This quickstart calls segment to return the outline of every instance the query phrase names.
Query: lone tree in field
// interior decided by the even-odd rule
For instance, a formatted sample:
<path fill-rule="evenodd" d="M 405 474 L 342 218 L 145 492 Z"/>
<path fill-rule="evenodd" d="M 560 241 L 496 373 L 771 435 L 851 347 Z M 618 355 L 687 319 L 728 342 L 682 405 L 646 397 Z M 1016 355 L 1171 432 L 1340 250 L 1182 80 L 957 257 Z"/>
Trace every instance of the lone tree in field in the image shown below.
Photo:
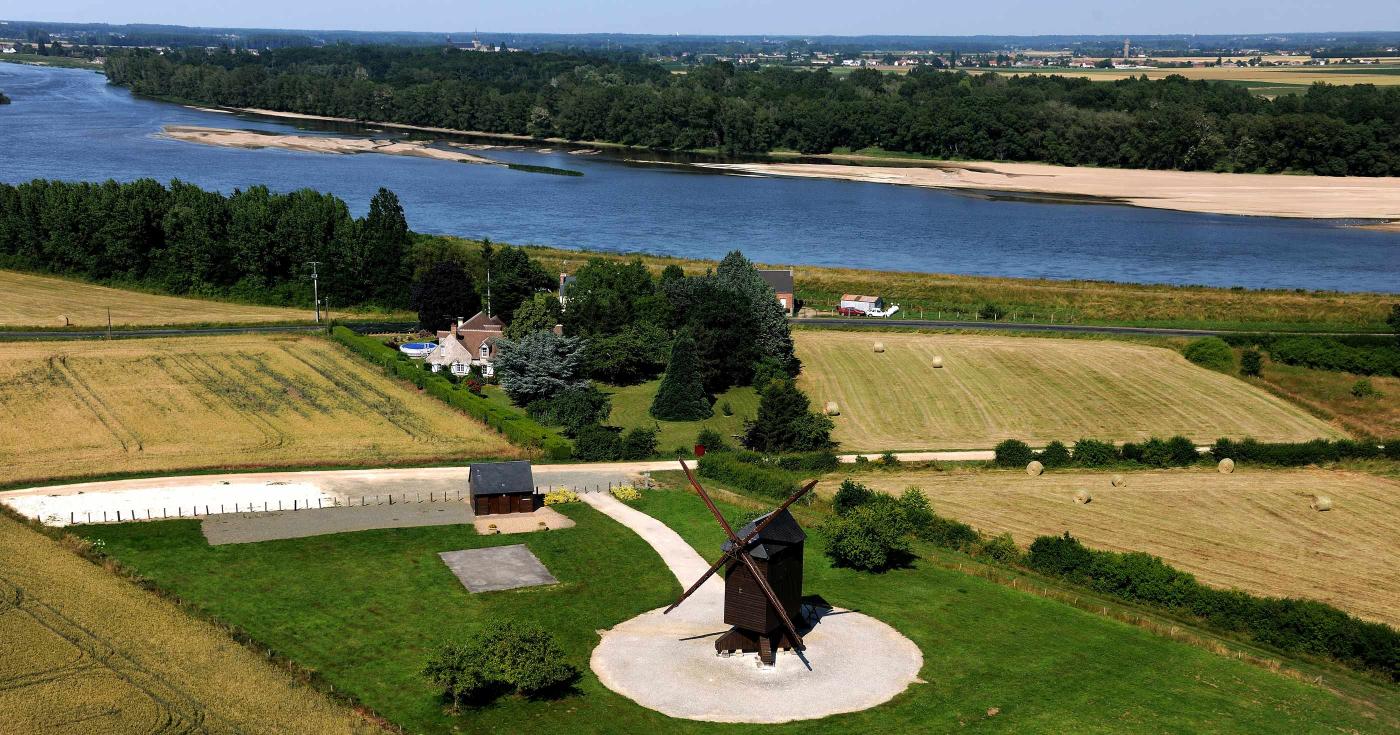
<path fill-rule="evenodd" d="M 523 406 L 537 400 L 551 398 L 568 389 L 587 385 L 587 381 L 580 377 L 583 342 L 578 338 L 561 336 L 549 331 L 535 331 L 515 342 L 504 340 L 500 343 L 499 354 L 494 364 L 501 386 L 514 403 Z"/>
<path fill-rule="evenodd" d="M 712 409 L 702 383 L 699 360 L 693 338 L 687 333 L 683 333 L 675 340 L 667 367 L 650 409 L 651 415 L 657 419 L 675 421 L 687 421 L 707 418 L 712 415 Z"/>
<path fill-rule="evenodd" d="M 458 262 L 443 260 L 435 263 L 413 284 L 410 301 L 411 308 L 417 312 L 420 328 L 430 331 L 446 329 L 455 317 L 469 317 L 481 310 L 481 304 L 471 279 L 464 267 Z"/>
<path fill-rule="evenodd" d="M 762 279 L 753 263 L 737 250 L 731 252 L 721 260 L 716 270 L 716 278 L 721 287 L 744 296 L 748 300 L 757 321 L 758 339 L 757 345 L 760 357 L 775 359 L 791 375 L 796 376 L 800 369 L 800 361 L 796 358 L 786 313 L 776 299 L 773 289 Z"/>
<path fill-rule="evenodd" d="M 1262 356 L 1259 350 L 1251 348 L 1243 352 L 1241 356 L 1240 367 L 1240 373 L 1245 376 L 1249 376 L 1256 377 L 1261 375 L 1262 369 Z"/>
<path fill-rule="evenodd" d="M 830 435 L 834 427 L 830 417 L 811 411 L 808 397 L 799 390 L 792 379 L 774 380 L 760 389 L 760 401 L 756 418 L 747 425 L 743 443 L 749 449 L 764 452 L 810 451 L 834 447 Z"/>

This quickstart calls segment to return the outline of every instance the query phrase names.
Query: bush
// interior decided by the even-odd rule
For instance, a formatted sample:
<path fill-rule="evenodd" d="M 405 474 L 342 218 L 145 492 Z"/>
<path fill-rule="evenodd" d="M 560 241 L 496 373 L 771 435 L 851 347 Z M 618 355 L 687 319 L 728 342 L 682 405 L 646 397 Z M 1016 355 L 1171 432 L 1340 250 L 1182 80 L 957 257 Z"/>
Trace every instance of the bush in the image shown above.
<path fill-rule="evenodd" d="M 896 468 L 900 465 L 900 461 L 896 455 L 892 452 L 888 451 L 881 455 L 880 460 L 880 464 L 885 468 Z"/>
<path fill-rule="evenodd" d="M 976 545 L 975 556 L 988 558 L 1000 563 L 1011 564 L 1019 562 L 1022 555 L 1020 548 L 1016 545 L 1010 533 L 1004 533 L 998 536 L 982 540 Z"/>
<path fill-rule="evenodd" d="M 1378 397 L 1382 395 L 1374 386 L 1370 380 L 1366 378 L 1361 378 L 1354 383 L 1350 390 L 1352 396 L 1363 399 L 1367 398 Z"/>
<path fill-rule="evenodd" d="M 485 702 L 507 693 L 534 695 L 560 690 L 574 683 L 580 676 L 580 670 L 567 661 L 564 653 L 550 633 L 535 625 L 508 620 L 489 622 L 484 629 L 462 642 L 446 642 L 431 656 L 422 674 L 443 690 L 444 696 L 455 706 L 469 702 Z"/>
<path fill-rule="evenodd" d="M 641 493 L 634 487 L 629 485 L 623 485 L 612 488 L 610 492 L 613 497 L 622 502 L 627 503 L 635 502 L 641 499 Z"/>
<path fill-rule="evenodd" d="M 1154 437 L 1139 445 L 1125 445 L 1123 458 L 1134 460 L 1153 467 L 1171 467 L 1188 466 L 1197 462 L 1199 455 L 1193 442 L 1182 436 L 1175 436 L 1165 441 Z"/>
<path fill-rule="evenodd" d="M 826 539 L 825 552 L 835 566 L 865 571 L 882 571 L 906 563 L 912 556 L 912 546 L 909 539 L 909 530 L 898 503 L 887 497 L 881 496 L 843 515 L 832 517 L 821 526 Z"/>
<path fill-rule="evenodd" d="M 576 436 L 579 430 L 587 426 L 606 422 L 611 412 L 611 397 L 591 384 L 567 389 L 552 398 L 540 399 L 530 403 L 526 408 L 528 415 L 543 423 L 561 426 L 568 436 Z"/>
<path fill-rule="evenodd" d="M 1217 460 L 1229 458 L 1238 463 L 1284 466 L 1299 466 L 1339 461 L 1345 459 L 1372 459 L 1383 455 L 1380 447 L 1375 441 L 1331 440 L 1319 439 L 1301 443 L 1262 443 L 1250 438 L 1237 442 L 1222 438 L 1212 446 L 1211 455 Z"/>
<path fill-rule="evenodd" d="M 1071 453 L 1063 443 L 1057 440 L 1049 443 L 1044 450 L 1037 454 L 1036 458 L 1047 468 L 1065 467 L 1071 463 Z"/>
<path fill-rule="evenodd" d="M 1014 439 L 1007 439 L 996 445 L 994 462 L 997 466 L 1006 467 L 1023 467 L 1034 459 L 1034 454 L 1029 446 L 1024 442 Z"/>
<path fill-rule="evenodd" d="M 708 453 L 698 461 L 698 470 L 700 475 L 733 485 L 744 492 L 779 500 L 785 499 L 799 489 L 798 476 L 779 467 L 754 464 L 740 460 L 740 453 L 729 452 L 713 454 Z"/>
<path fill-rule="evenodd" d="M 1360 375 L 1400 375 L 1400 350 L 1393 346 L 1355 346 L 1346 344 L 1334 338 L 1312 337 L 1292 337 L 1275 341 L 1269 349 L 1272 359 L 1277 362 L 1330 371 L 1347 372 Z"/>
<path fill-rule="evenodd" d="M 705 426 L 698 434 L 695 443 L 706 448 L 706 452 L 720 452 L 729 451 L 731 448 L 720 433 Z"/>
<path fill-rule="evenodd" d="M 942 547 L 959 551 L 971 551 L 981 540 L 981 536 L 978 531 L 969 525 L 955 520 L 942 517 L 935 514 L 927 526 L 914 529 L 915 535 L 921 539 Z"/>
<path fill-rule="evenodd" d="M 1394 437 L 1385 441 L 1383 448 L 1383 456 L 1389 459 L 1400 460 L 1400 437 Z"/>
<path fill-rule="evenodd" d="M 626 432 L 621 438 L 619 449 L 619 459 L 634 460 L 649 458 L 657 453 L 658 437 L 658 431 L 655 427 L 651 428 L 636 427 Z"/>
<path fill-rule="evenodd" d="M 845 515 L 856 508 L 869 503 L 874 496 L 874 492 L 865 485 L 848 478 L 841 483 L 833 499 L 833 508 L 838 515 Z"/>
<path fill-rule="evenodd" d="M 550 506 L 580 502 L 580 499 L 577 493 L 562 487 L 546 492 L 543 505 Z"/>
<path fill-rule="evenodd" d="M 1240 372 L 1243 376 L 1256 377 L 1260 376 L 1262 372 L 1262 355 L 1259 350 L 1251 348 L 1242 352 L 1240 363 Z"/>
<path fill-rule="evenodd" d="M 595 424 L 580 429 L 575 437 L 574 446 L 574 456 L 578 459 L 588 461 L 607 461 L 619 459 L 622 451 L 622 439 L 620 435 L 620 428 Z"/>
<path fill-rule="evenodd" d="M 934 521 L 936 517 L 926 496 L 919 487 L 909 487 L 898 497 L 898 503 L 905 520 L 911 532 L 918 536 L 919 530 L 929 527 Z"/>
<path fill-rule="evenodd" d="M 1184 355 L 1189 361 L 1207 368 L 1227 372 L 1233 368 L 1233 354 L 1228 344 L 1218 337 L 1206 337 L 1195 340 L 1188 344 L 1184 351 Z"/>
<path fill-rule="evenodd" d="M 1075 465 L 1089 467 L 1107 466 L 1117 461 L 1119 457 L 1117 449 L 1110 443 L 1090 439 L 1081 439 L 1074 444 L 1071 457 Z"/>

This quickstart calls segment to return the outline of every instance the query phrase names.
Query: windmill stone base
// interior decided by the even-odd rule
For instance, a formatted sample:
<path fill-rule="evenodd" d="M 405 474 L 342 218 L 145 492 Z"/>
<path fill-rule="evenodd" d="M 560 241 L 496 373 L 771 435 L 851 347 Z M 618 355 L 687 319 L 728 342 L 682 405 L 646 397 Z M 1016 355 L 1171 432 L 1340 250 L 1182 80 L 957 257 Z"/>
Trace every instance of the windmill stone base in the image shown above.
<path fill-rule="evenodd" d="M 775 665 L 777 652 L 784 650 L 803 650 L 803 646 L 794 640 L 788 632 L 781 628 L 766 634 L 738 627 L 734 627 L 715 641 L 716 652 L 723 655 L 737 653 L 758 653 L 760 661 L 767 666 Z M 805 627 L 803 621 L 794 621 L 800 626 Z"/>

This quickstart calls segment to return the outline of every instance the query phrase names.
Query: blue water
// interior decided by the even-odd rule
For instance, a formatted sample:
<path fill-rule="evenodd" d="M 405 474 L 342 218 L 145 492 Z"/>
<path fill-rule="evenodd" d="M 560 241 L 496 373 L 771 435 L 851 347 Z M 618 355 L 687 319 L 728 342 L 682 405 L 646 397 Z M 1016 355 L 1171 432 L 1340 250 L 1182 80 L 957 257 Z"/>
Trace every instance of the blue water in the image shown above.
<path fill-rule="evenodd" d="M 213 147 L 157 138 L 162 125 L 179 124 L 290 131 L 293 125 L 198 110 L 137 98 L 93 72 L 0 64 L 0 87 L 15 103 L 0 107 L 0 181 L 15 183 L 41 177 L 72 180 L 178 179 L 225 191 L 261 183 L 282 191 L 305 187 L 337 193 L 359 214 L 380 185 L 398 192 L 414 230 L 574 248 L 631 251 L 713 258 L 737 247 L 759 262 L 967 274 L 1226 286 L 1400 292 L 1400 235 L 1338 226 L 1327 222 L 1189 214 L 1113 205 L 1082 205 L 986 200 L 954 193 L 867 183 L 730 176 L 672 167 L 629 163 L 621 158 L 516 150 L 487 151 L 484 155 L 513 162 L 578 170 L 583 177 L 565 177 L 449 162 L 373 154 L 348 156 Z"/>

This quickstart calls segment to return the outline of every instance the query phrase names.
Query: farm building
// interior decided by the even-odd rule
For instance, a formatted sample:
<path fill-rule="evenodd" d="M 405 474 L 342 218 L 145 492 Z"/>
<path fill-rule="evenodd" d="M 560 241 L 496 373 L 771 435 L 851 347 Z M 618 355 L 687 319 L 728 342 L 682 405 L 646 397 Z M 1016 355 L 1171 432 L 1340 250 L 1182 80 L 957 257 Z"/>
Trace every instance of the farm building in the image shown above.
<path fill-rule="evenodd" d="M 796 310 L 795 291 L 793 273 L 792 269 L 780 269 L 776 270 L 758 270 L 759 274 L 763 279 L 773 290 L 779 303 L 787 314 L 791 314 Z"/>
<path fill-rule="evenodd" d="M 526 513 L 535 511 L 542 505 L 540 496 L 535 493 L 530 461 L 520 460 L 503 462 L 471 464 L 469 468 L 468 484 L 473 509 L 477 516 L 512 513 Z"/>
<path fill-rule="evenodd" d="M 505 324 L 497 317 L 480 312 L 466 320 L 459 319 L 449 329 L 438 331 L 439 346 L 425 357 L 434 372 L 446 369 L 457 376 L 466 375 L 472 366 L 481 367 L 483 376 L 491 376 L 494 372 L 493 363 L 497 353 L 496 341 L 501 338 Z"/>
<path fill-rule="evenodd" d="M 881 297 L 864 295 L 846 294 L 841 297 L 838 313 L 845 315 L 869 315 L 873 312 L 884 311 L 884 302 Z"/>

